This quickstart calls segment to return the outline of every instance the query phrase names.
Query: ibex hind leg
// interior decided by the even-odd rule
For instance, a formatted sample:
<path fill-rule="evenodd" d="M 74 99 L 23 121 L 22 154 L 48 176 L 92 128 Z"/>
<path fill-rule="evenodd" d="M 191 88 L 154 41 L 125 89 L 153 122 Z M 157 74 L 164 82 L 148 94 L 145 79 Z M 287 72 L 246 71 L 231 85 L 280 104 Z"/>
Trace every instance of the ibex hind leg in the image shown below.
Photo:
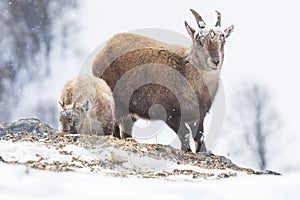
<path fill-rule="evenodd" d="M 120 131 L 120 129 L 118 123 L 115 123 L 114 126 L 114 131 L 113 136 L 119 138 L 121 138 Z"/>
<path fill-rule="evenodd" d="M 180 123 L 180 119 L 172 118 L 173 119 L 168 119 L 166 123 L 178 136 L 180 140 L 181 144 L 181 149 L 185 151 L 190 151 L 189 144 L 189 131 L 183 123 Z"/>

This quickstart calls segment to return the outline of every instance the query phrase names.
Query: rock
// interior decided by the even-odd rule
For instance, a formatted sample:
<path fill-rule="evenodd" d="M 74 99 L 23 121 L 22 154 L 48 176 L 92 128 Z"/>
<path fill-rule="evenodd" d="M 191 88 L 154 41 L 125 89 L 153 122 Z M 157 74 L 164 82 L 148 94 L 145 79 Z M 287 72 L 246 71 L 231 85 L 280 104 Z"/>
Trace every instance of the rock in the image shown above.
<path fill-rule="evenodd" d="M 206 152 L 205 153 L 207 157 L 214 156 L 214 155 L 210 150 Z"/>
<path fill-rule="evenodd" d="M 5 161 L 2 157 L 1 155 L 0 158 L 0 162 L 7 163 L 7 161 Z"/>
<path fill-rule="evenodd" d="M 128 153 L 126 151 L 122 150 L 115 150 L 111 152 L 111 159 L 114 164 L 121 164 L 128 161 L 129 160 Z"/>
<path fill-rule="evenodd" d="M 37 119 L 33 118 L 29 118 L 27 119 L 21 119 L 15 122 L 7 123 L 0 123 L 0 138 L 12 136 L 21 135 L 36 136 L 40 138 L 44 138 L 57 132 L 55 129 Z"/>
<path fill-rule="evenodd" d="M 224 157 L 222 160 L 224 164 L 229 165 L 232 163 L 231 160 L 228 159 Z"/>
<path fill-rule="evenodd" d="M 267 170 L 262 174 L 271 175 L 283 175 L 281 174 L 280 173 L 268 170 Z"/>
<path fill-rule="evenodd" d="M 235 171 L 240 170 L 240 166 L 239 168 L 236 164 L 231 163 L 231 169 L 235 170 L 237 170 Z"/>

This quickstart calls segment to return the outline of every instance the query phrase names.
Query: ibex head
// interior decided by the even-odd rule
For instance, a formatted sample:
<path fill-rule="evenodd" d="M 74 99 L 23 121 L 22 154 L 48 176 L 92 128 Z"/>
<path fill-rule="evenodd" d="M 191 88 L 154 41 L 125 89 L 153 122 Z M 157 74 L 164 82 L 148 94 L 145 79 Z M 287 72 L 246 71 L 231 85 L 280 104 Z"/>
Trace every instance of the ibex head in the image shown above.
<path fill-rule="evenodd" d="M 77 131 L 81 126 L 81 125 L 83 118 L 85 118 L 89 109 L 89 101 L 87 100 L 83 105 L 79 104 L 78 105 L 75 101 L 72 105 L 64 106 L 64 103 L 59 102 L 63 109 L 60 113 L 60 117 L 61 131 L 66 132 L 68 132 L 72 134 L 77 133 Z"/>
<path fill-rule="evenodd" d="M 189 26 L 185 20 L 185 26 L 187 31 L 191 37 L 193 41 L 193 45 L 189 56 L 189 60 L 196 66 L 202 66 L 206 70 L 217 70 L 221 69 L 224 57 L 224 49 L 225 41 L 234 30 L 234 26 L 232 25 L 223 31 L 221 29 L 221 13 L 216 10 L 217 16 L 217 20 L 216 24 L 212 27 L 207 27 L 206 24 L 200 15 L 194 10 L 190 9 L 195 18 L 198 25 L 198 31 Z"/>

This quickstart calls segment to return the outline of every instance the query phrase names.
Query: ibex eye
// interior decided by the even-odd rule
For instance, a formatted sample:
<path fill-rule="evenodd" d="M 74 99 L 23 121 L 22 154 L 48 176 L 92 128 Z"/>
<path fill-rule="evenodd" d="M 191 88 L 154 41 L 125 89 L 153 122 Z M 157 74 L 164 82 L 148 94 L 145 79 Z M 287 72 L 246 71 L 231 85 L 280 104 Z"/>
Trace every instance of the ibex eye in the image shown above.
<path fill-rule="evenodd" d="M 201 41 L 200 38 L 196 40 L 196 44 L 201 45 L 199 46 L 203 46 Z"/>

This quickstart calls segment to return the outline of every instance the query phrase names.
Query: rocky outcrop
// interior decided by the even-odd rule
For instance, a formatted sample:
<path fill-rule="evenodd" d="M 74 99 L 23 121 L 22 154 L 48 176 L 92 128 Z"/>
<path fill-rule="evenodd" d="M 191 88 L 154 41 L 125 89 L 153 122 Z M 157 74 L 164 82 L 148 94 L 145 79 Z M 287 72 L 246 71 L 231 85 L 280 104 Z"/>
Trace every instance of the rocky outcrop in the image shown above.
<path fill-rule="evenodd" d="M 0 137 L 1 139 L 9 137 L 20 137 L 23 135 L 27 135 L 36 136 L 40 138 L 44 138 L 57 132 L 57 130 L 44 123 L 37 119 L 33 118 L 29 118 L 27 119 L 21 119 L 15 122 L 7 123 L 0 123 Z"/>
<path fill-rule="evenodd" d="M 109 136 L 66 134 L 57 131 L 53 128 L 37 119 L 23 119 L 16 122 L 0 124 L 0 162 L 11 164 L 20 164 L 25 165 L 31 168 L 54 171 L 75 171 L 82 170 L 89 171 L 93 173 L 104 173 L 107 175 L 127 177 L 152 178 L 158 178 L 194 181 L 195 180 L 210 180 L 233 177 L 243 175 L 262 175 L 266 174 L 279 175 L 278 173 L 270 171 L 262 172 L 248 168 L 240 167 L 235 164 L 229 159 L 223 156 L 215 155 L 211 152 L 192 153 L 176 149 L 168 145 L 156 144 L 144 144 L 136 142 L 134 139 L 120 139 Z"/>

